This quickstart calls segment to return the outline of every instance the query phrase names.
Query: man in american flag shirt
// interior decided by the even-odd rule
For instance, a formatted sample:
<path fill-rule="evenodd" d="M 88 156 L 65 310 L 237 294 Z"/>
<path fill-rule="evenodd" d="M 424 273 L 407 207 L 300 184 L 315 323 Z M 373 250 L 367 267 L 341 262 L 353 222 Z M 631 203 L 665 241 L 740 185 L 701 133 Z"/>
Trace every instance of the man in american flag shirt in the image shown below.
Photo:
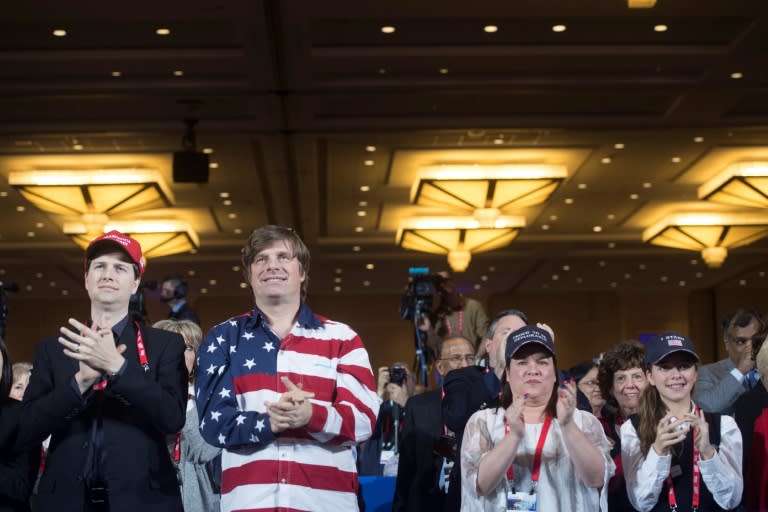
<path fill-rule="evenodd" d="M 357 510 L 357 477 L 353 447 L 370 437 L 380 407 L 368 355 L 359 336 L 346 325 L 315 315 L 303 301 L 306 293 L 310 256 L 307 247 L 293 230 L 279 226 L 263 226 L 251 234 L 242 252 L 243 268 L 254 295 L 255 307 L 251 312 L 233 317 L 211 329 L 199 351 L 196 397 L 202 437 L 210 444 L 222 447 L 222 511 L 290 510 L 335 511 Z"/>

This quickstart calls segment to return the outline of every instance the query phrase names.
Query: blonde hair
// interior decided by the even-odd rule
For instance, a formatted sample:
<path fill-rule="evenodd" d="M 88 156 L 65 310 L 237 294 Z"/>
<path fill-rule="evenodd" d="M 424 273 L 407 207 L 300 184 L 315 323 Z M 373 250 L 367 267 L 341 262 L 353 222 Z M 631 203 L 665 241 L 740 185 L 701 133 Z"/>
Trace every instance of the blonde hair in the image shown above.
<path fill-rule="evenodd" d="M 156 322 L 152 327 L 159 329 L 177 333 L 182 336 L 186 344 L 190 345 L 194 350 L 196 354 L 202 341 L 203 334 L 201 328 L 195 323 L 189 320 L 166 319 Z"/>
<path fill-rule="evenodd" d="M 12 365 L 12 382 L 15 382 L 19 380 L 23 377 L 28 377 L 31 373 L 33 366 L 30 362 L 17 362 Z"/>

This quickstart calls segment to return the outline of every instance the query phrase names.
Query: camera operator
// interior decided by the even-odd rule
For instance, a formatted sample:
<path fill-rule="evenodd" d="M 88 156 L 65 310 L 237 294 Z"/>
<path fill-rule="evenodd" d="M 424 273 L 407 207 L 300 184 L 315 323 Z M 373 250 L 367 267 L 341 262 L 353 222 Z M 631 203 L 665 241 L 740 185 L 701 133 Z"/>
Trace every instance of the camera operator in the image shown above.
<path fill-rule="evenodd" d="M 373 434 L 360 450 L 358 463 L 360 476 L 382 476 L 387 465 L 387 474 L 395 475 L 397 471 L 397 461 L 398 445 L 405 415 L 405 406 L 409 398 L 414 395 L 415 387 L 415 380 L 412 373 L 405 363 L 398 362 L 389 367 L 380 367 L 378 371 L 378 380 L 377 393 L 382 401 Z"/>
<path fill-rule="evenodd" d="M 183 320 L 189 320 L 200 325 L 199 317 L 186 300 L 188 289 L 188 283 L 184 278 L 178 275 L 172 275 L 164 278 L 161 285 L 160 298 L 164 302 L 169 306 L 170 310 L 168 315 L 168 319 Z"/>
<path fill-rule="evenodd" d="M 454 281 L 448 272 L 443 271 L 436 274 L 435 284 L 436 292 L 435 302 L 438 302 L 433 315 L 422 314 L 418 328 L 427 333 L 427 345 L 434 351 L 436 350 L 439 340 L 454 336 L 462 336 L 471 341 L 478 357 L 484 357 L 486 352 L 484 343 L 480 343 L 486 332 L 488 325 L 488 318 L 483 306 L 479 301 L 464 296 L 456 290 Z"/>

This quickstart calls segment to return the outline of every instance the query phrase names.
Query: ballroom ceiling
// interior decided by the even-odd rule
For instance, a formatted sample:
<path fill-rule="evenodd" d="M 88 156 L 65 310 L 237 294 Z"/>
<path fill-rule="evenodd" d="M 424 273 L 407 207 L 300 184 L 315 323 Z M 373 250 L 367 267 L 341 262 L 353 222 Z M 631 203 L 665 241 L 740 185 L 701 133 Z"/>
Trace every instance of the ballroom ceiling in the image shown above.
<path fill-rule="evenodd" d="M 149 219 L 159 215 L 189 221 L 201 237 L 198 251 L 149 261 L 148 277 L 153 280 L 175 271 L 189 276 L 193 291 L 215 295 L 240 294 L 239 250 L 250 229 L 269 222 L 297 228 L 313 252 L 311 293 L 352 295 L 402 292 L 410 266 L 447 269 L 446 257 L 404 250 L 395 243 L 399 220 L 409 215 L 451 213 L 410 203 L 409 193 L 421 164 L 543 162 L 566 166 L 567 177 L 545 203 L 517 209 L 527 227 L 504 249 L 474 255 L 467 272 L 455 275 L 462 290 L 479 294 L 525 291 L 700 289 L 738 286 L 768 287 L 768 240 L 732 250 L 721 269 L 708 269 L 698 253 L 644 244 L 643 231 L 668 213 L 756 211 L 699 200 L 697 188 L 733 162 L 768 160 L 768 4 L 763 0 L 658 0 L 652 9 L 629 8 L 626 0 L 565 0 L 369 2 L 331 0 L 135 1 L 119 7 L 96 1 L 42 2 L 33 0 L 6 6 L 0 22 L 0 259 L 0 281 L 18 283 L 25 295 L 81 294 L 81 251 L 62 231 L 63 218 L 37 209 L 8 184 L 9 173 L 30 169 L 152 166 L 164 175 L 175 195 L 172 206 L 135 214 Z M 210 179 L 204 184 L 172 183 L 172 153 L 181 149 L 185 117 L 196 116 L 197 148 L 210 151 Z"/>

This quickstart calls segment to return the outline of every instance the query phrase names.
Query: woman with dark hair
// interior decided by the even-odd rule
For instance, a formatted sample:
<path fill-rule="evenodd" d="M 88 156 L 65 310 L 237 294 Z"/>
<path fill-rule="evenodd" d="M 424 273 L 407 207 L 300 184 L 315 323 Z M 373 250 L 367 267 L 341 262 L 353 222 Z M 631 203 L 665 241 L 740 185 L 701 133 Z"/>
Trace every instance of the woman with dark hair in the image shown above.
<path fill-rule="evenodd" d="M 462 511 L 528 510 L 590 512 L 606 508 L 607 503 L 600 492 L 613 472 L 613 464 L 608 454 L 610 447 L 599 421 L 592 415 L 576 408 L 576 384 L 571 380 L 559 386 L 553 338 L 549 331 L 535 326 L 526 326 L 508 335 L 504 352 L 506 367 L 502 383 L 501 407 L 480 410 L 470 418 L 465 430 L 462 445 Z"/>
<path fill-rule="evenodd" d="M 4 341 L 0 337 L 0 511 L 16 512 L 29 511 L 29 500 L 38 467 L 39 455 L 38 451 L 23 451 L 17 442 L 18 422 L 21 411 L 21 403 L 9 396 L 12 379 L 12 367 Z"/>
<path fill-rule="evenodd" d="M 577 408 L 590 412 L 598 418 L 602 418 L 602 410 L 607 401 L 601 393 L 597 378 L 598 372 L 598 365 L 595 360 L 585 361 L 574 366 L 567 371 L 568 378 L 572 379 L 577 384 Z"/>
<path fill-rule="evenodd" d="M 601 393 L 607 400 L 601 419 L 606 435 L 612 444 L 611 455 L 616 465 L 616 471 L 608 486 L 608 510 L 629 511 L 633 510 L 627 494 L 621 459 L 620 429 L 627 418 L 636 413 L 641 393 L 645 389 L 647 382 L 644 369 L 644 347 L 633 339 L 616 344 L 605 353 L 600 363 L 597 378 Z"/>
<path fill-rule="evenodd" d="M 636 509 L 642 511 L 694 510 L 702 512 L 731 510 L 739 504 L 743 491 L 742 468 L 742 438 L 734 419 L 728 416 L 703 412 L 690 398 L 696 381 L 699 358 L 688 338 L 675 333 L 667 333 L 655 337 L 647 346 L 645 354 L 646 375 L 649 384 L 642 393 L 637 414 L 621 426 L 621 442 L 622 460 L 629 500 Z"/>

